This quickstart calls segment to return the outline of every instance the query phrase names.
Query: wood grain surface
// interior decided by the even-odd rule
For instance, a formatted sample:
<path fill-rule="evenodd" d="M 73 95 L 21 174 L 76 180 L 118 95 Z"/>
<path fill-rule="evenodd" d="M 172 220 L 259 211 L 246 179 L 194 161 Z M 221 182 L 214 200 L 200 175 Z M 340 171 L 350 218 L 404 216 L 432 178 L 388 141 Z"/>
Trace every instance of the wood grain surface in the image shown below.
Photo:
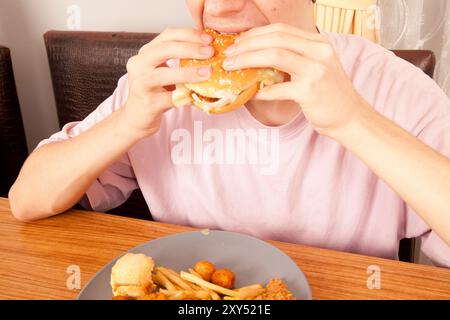
<path fill-rule="evenodd" d="M 116 256 L 137 245 L 162 236 L 192 230 L 191 228 L 115 216 L 100 213 L 72 210 L 64 214 L 48 219 L 32 223 L 23 223 L 16 220 L 11 214 L 7 199 L 0 198 L 0 299 L 75 299 L 80 289 L 68 289 L 66 283 L 69 276 L 66 269 L 73 264 L 79 266 L 81 271 L 81 288 L 101 268 Z M 377 258 L 274 241 L 267 241 L 285 252 L 295 261 L 305 274 L 311 287 L 314 299 L 450 299 L 450 270 Z M 369 289 L 367 285 L 369 265 L 381 268 L 381 289 Z"/>

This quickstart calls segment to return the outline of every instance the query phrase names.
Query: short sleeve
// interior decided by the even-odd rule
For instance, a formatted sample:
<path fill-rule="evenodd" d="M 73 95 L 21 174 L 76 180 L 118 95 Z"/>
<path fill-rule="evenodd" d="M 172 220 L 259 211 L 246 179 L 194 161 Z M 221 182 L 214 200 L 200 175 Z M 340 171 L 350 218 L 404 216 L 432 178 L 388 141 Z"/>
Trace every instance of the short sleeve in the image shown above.
<path fill-rule="evenodd" d="M 409 206 L 407 209 L 406 232 L 406 237 L 411 238 L 420 236 L 422 245 L 421 248 L 423 252 L 435 265 L 443 267 L 450 268 L 450 247 L 434 232 L 430 228 Z M 445 156 L 450 158 L 450 100 L 447 100 L 448 110 L 432 121 L 422 130 L 418 136 L 419 139 Z"/>
<path fill-rule="evenodd" d="M 88 189 L 83 197 L 80 201 L 80 204 L 87 209 L 103 212 L 119 206 L 128 199 L 133 190 L 138 189 L 138 184 L 132 167 L 129 159 L 128 154 L 124 154 L 121 158 L 105 170 L 93 183 Z M 103 102 L 90 114 L 82 121 L 68 123 L 58 132 L 54 134 L 49 138 L 44 140 L 39 143 L 36 149 L 46 144 L 68 140 L 78 135 L 87 130 L 107 117 L 120 108 L 126 100 L 128 92 L 128 86 L 127 77 L 125 74 L 118 82 L 117 87 L 112 95 Z"/>

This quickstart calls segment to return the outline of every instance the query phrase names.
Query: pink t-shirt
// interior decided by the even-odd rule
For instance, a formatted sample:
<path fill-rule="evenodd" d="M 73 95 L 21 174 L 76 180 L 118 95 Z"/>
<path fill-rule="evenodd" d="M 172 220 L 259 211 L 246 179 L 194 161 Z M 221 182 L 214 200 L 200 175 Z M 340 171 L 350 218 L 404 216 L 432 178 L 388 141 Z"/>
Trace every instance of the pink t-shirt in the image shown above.
<path fill-rule="evenodd" d="M 302 114 L 288 124 L 277 128 L 268 127 L 255 120 L 245 107 L 231 113 L 220 115 L 208 115 L 193 107 L 174 108 L 165 114 L 158 133 L 139 142 L 95 181 L 82 201 L 83 206 L 99 211 L 106 211 L 123 203 L 134 189 L 140 188 L 155 220 L 169 223 L 241 232 L 254 236 L 394 259 L 398 257 L 399 239 L 422 236 L 422 250 L 437 265 L 450 267 L 450 249 L 411 208 L 361 161 L 337 142 L 316 133 Z M 450 100 L 436 84 L 419 69 L 397 57 L 389 51 L 360 37 L 329 33 L 329 40 L 334 47 L 344 68 L 358 91 L 377 111 L 398 124 L 438 151 L 450 157 Z M 62 130 L 39 144 L 70 139 L 91 127 L 122 106 L 126 100 L 128 91 L 127 75 L 119 80 L 116 91 L 82 122 L 67 123 Z"/>

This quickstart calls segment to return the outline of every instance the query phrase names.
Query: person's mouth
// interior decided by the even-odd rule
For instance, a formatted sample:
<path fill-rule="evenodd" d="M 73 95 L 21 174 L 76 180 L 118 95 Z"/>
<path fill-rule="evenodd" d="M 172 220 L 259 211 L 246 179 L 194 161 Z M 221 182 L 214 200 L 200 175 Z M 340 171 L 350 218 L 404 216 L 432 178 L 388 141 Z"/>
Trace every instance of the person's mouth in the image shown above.
<path fill-rule="evenodd" d="M 207 29 L 212 29 L 222 34 L 226 34 L 241 33 L 256 27 L 257 26 L 247 26 L 229 25 L 225 25 L 209 23 L 204 26 Z"/>

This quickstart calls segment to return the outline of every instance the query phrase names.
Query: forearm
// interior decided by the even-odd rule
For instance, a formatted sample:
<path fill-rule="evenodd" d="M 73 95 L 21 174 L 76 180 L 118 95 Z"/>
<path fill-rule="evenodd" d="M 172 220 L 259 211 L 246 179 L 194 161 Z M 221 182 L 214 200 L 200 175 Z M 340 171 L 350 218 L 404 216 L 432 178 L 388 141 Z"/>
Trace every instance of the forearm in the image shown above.
<path fill-rule="evenodd" d="M 394 123 L 373 110 L 370 106 L 366 106 L 360 114 L 350 121 L 346 127 L 338 130 L 332 136 L 366 163 L 371 170 L 397 192 L 401 198 L 423 218 L 440 237 L 450 245 L 450 159 L 440 154 Z"/>
<path fill-rule="evenodd" d="M 45 145 L 33 152 L 25 163 L 9 194 L 12 212 L 19 218 L 23 220 L 32 220 L 47 217 L 64 211 L 72 207 L 83 195 L 96 178 L 109 166 L 114 162 L 142 137 L 127 129 L 121 120 L 121 109 L 118 111 L 80 135 L 69 140 Z"/>

